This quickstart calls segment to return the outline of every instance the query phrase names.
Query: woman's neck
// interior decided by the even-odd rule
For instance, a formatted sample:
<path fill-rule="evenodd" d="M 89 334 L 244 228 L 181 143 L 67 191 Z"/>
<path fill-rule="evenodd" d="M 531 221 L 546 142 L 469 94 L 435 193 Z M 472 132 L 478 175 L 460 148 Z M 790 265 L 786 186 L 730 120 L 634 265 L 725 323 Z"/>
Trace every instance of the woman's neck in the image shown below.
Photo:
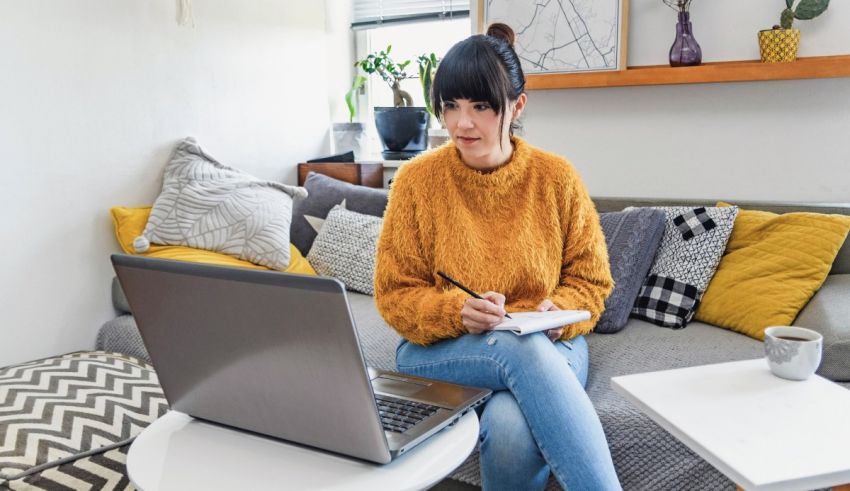
<path fill-rule="evenodd" d="M 483 158 L 467 160 L 461 152 L 460 158 L 465 165 L 480 172 L 487 173 L 492 172 L 496 170 L 509 162 L 513 156 L 514 148 L 513 144 L 509 138 L 503 141 L 498 152 L 494 152 Z"/>

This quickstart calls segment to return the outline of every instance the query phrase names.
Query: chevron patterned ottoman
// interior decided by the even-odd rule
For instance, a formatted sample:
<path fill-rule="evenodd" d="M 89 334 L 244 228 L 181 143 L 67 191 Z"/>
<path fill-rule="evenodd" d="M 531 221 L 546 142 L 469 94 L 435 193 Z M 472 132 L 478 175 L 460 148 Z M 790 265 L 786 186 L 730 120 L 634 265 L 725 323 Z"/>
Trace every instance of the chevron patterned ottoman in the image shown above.
<path fill-rule="evenodd" d="M 167 404 L 155 373 L 150 365 L 136 358 L 118 353 L 96 351 L 72 353 L 0 369 L 0 489 L 96 490 L 133 489 L 126 474 L 125 463 L 129 444 L 145 427 L 167 411 Z"/>

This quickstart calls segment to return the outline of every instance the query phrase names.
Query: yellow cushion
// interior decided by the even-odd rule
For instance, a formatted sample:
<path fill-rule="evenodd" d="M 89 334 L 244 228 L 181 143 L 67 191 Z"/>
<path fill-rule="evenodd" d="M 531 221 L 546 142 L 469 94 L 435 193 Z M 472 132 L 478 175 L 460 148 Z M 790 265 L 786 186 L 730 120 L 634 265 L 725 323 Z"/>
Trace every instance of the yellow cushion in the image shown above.
<path fill-rule="evenodd" d="M 832 264 L 850 229 L 850 216 L 801 212 L 782 214 L 740 209 L 724 255 L 703 297 L 695 319 L 735 331 L 762 340 L 764 328 L 774 325 L 790 325 L 797 315 L 826 279 Z M 721 202 L 717 206 L 731 206 Z"/>
<path fill-rule="evenodd" d="M 214 252 L 183 246 L 168 246 L 151 244 L 149 250 L 141 255 L 158 258 L 179 260 L 193 262 L 267 270 L 268 268 L 235 258 L 231 256 Z M 140 207 L 136 208 L 122 207 L 113 207 L 110 211 L 113 219 L 116 237 L 123 251 L 128 254 L 136 254 L 133 245 L 134 238 L 142 234 L 152 207 Z M 290 244 L 290 262 L 285 272 L 312 275 L 316 275 L 315 271 L 296 247 Z"/>

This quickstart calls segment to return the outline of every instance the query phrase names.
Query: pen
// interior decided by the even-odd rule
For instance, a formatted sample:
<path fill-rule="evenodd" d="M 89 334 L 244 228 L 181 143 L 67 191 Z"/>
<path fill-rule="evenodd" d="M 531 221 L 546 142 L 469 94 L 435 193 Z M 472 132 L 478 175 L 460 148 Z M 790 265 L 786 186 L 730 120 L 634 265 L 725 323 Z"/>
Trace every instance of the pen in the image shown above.
<path fill-rule="evenodd" d="M 446 280 L 459 288 L 468 294 L 475 298 L 480 299 L 484 299 L 480 295 L 465 286 L 447 275 L 441 271 L 437 271 L 437 274 Z M 506 313 L 505 316 L 507 318 L 512 319 L 512 317 Z"/>

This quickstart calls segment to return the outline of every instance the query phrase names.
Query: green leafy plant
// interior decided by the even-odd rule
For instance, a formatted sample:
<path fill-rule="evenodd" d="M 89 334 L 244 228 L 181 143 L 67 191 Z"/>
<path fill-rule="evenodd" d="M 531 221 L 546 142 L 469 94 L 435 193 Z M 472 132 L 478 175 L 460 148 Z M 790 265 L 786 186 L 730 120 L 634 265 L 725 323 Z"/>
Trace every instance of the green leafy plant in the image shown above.
<path fill-rule="evenodd" d="M 413 106 L 412 98 L 409 93 L 401 89 L 399 84 L 402 80 L 413 77 L 405 71 L 411 60 L 406 60 L 398 63 L 393 60 L 390 55 L 392 46 L 390 44 L 386 49 L 370 54 L 362 60 L 359 60 L 354 64 L 368 74 L 377 74 L 389 85 L 393 92 L 394 107 Z"/>
<path fill-rule="evenodd" d="M 349 111 L 349 122 L 353 122 L 356 115 L 356 106 L 354 100 L 355 95 L 358 90 L 366 83 L 367 78 L 362 75 L 356 74 L 353 80 L 352 86 L 349 91 L 345 95 L 345 101 Z"/>
<path fill-rule="evenodd" d="M 780 19 L 780 24 L 783 29 L 790 29 L 795 19 L 802 20 L 811 20 L 820 15 L 827 10 L 830 0 L 800 0 L 794 8 L 795 0 L 786 0 L 786 8 L 782 11 Z"/>
<path fill-rule="evenodd" d="M 369 54 L 366 58 L 357 61 L 354 65 L 370 75 L 377 74 L 387 83 L 393 92 L 394 107 L 413 106 L 413 100 L 410 94 L 400 88 L 400 81 L 416 77 L 407 72 L 407 68 L 411 64 L 411 60 L 406 60 L 399 62 L 394 61 L 390 55 L 392 47 L 390 44 L 386 49 Z M 422 86 L 426 109 L 433 115 L 431 103 L 430 92 L 434 77 L 439 61 L 434 53 L 419 55 L 416 60 L 418 67 L 418 77 Z"/>
<path fill-rule="evenodd" d="M 434 113 L 431 98 L 431 90 L 434 75 L 439 64 L 439 60 L 434 53 L 420 55 L 417 59 L 417 62 L 419 66 L 419 77 L 423 92 L 426 108 L 429 113 L 433 115 Z"/>

